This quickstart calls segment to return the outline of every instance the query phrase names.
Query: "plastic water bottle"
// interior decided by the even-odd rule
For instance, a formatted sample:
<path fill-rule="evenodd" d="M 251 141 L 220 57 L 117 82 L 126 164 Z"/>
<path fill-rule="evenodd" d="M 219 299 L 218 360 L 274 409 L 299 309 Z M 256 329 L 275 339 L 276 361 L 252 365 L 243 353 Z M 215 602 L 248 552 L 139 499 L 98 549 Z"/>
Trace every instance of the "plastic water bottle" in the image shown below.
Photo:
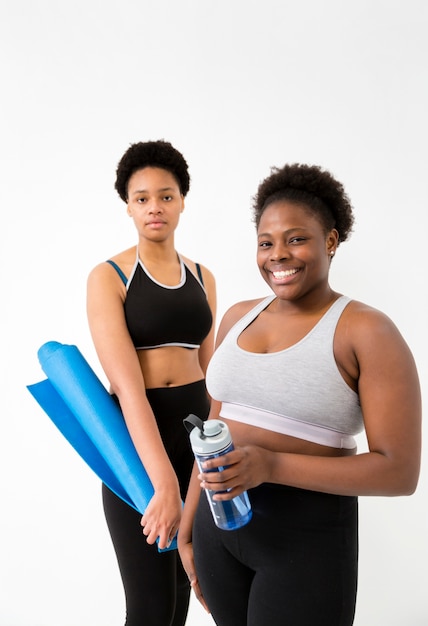
<path fill-rule="evenodd" d="M 221 456 L 234 449 L 229 429 L 225 423 L 219 420 L 211 420 L 203 421 L 195 415 L 191 414 L 182 421 L 190 434 L 191 446 L 200 471 L 204 472 L 201 465 L 203 461 Z M 252 516 L 251 505 L 246 491 L 231 500 L 223 501 L 216 501 L 212 499 L 216 492 L 205 488 L 206 494 L 215 524 L 223 530 L 232 530 L 242 527 L 250 521 Z M 216 469 L 208 470 L 210 472 L 221 471 L 225 467 L 220 467 Z"/>

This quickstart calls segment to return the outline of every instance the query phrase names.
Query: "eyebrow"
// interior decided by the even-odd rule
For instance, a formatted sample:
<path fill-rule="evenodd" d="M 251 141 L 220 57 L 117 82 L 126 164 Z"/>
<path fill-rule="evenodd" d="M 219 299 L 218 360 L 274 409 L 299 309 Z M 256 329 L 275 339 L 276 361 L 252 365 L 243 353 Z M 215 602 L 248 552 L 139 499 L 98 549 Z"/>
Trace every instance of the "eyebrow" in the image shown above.
<path fill-rule="evenodd" d="M 283 235 L 289 235 L 295 232 L 299 232 L 306 231 L 307 229 L 303 227 L 294 227 L 282 232 Z M 272 233 L 268 232 L 263 232 L 265 233 L 260 233 L 256 236 L 259 238 L 272 236 Z"/>
<path fill-rule="evenodd" d="M 157 190 L 157 193 L 160 193 L 174 191 L 174 188 L 172 187 L 164 187 L 166 188 L 161 188 Z M 148 193 L 148 190 L 142 189 L 140 190 L 138 190 L 134 191 L 132 195 L 134 195 L 144 193 Z"/>

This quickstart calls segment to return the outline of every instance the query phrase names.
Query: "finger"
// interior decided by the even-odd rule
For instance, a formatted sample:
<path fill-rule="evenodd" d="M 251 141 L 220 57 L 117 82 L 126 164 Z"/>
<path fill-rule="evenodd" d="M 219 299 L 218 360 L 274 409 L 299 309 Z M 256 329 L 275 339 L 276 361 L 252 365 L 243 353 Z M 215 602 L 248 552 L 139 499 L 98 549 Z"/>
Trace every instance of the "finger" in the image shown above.
<path fill-rule="evenodd" d="M 175 538 L 177 534 L 178 529 L 177 529 L 174 527 L 173 527 L 170 532 L 168 536 L 168 546 L 170 545 Z"/>
<path fill-rule="evenodd" d="M 151 545 L 155 543 L 157 538 L 157 534 L 155 533 L 148 535 L 146 541 L 149 545 Z"/>
<path fill-rule="evenodd" d="M 156 528 L 151 529 L 147 529 L 147 525 L 143 531 L 143 533 L 146 537 L 146 542 L 151 545 L 155 543 L 157 539 L 159 534 L 156 529 Z"/>
<path fill-rule="evenodd" d="M 218 471 L 212 471 L 200 472 L 197 476 L 199 480 L 204 480 L 207 482 L 218 482 L 223 483 L 229 480 L 236 478 L 241 474 L 243 470 L 242 466 L 233 465 L 223 468 Z"/>
<path fill-rule="evenodd" d="M 162 549 L 167 548 L 170 546 L 176 535 L 176 531 L 174 526 L 168 533 L 165 537 L 165 539 L 160 533 L 159 540 L 159 547 Z"/>
<path fill-rule="evenodd" d="M 237 485 L 237 479 L 230 479 L 226 481 L 211 480 L 206 480 L 202 478 L 200 485 L 201 488 L 209 490 L 215 492 L 219 492 L 228 491 Z"/>
<path fill-rule="evenodd" d="M 148 536 L 150 533 L 150 526 L 147 524 L 143 524 L 141 521 L 142 531 L 145 536 Z"/>
<path fill-rule="evenodd" d="M 202 469 L 207 470 L 217 469 L 220 467 L 229 467 L 234 465 L 241 461 L 243 457 L 241 450 L 237 447 L 236 449 L 224 455 L 206 460 L 202 461 Z"/>

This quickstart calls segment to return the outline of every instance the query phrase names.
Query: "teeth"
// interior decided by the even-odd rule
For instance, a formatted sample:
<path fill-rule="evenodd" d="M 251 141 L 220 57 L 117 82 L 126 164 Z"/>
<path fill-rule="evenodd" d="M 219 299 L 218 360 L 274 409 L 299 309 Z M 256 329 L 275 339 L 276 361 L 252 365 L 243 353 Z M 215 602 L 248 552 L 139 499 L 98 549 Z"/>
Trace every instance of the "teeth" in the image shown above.
<path fill-rule="evenodd" d="M 293 270 L 278 271 L 274 271 L 272 272 L 273 276 L 277 279 L 282 279 L 289 276 L 293 275 L 299 271 L 296 269 L 291 269 Z"/>

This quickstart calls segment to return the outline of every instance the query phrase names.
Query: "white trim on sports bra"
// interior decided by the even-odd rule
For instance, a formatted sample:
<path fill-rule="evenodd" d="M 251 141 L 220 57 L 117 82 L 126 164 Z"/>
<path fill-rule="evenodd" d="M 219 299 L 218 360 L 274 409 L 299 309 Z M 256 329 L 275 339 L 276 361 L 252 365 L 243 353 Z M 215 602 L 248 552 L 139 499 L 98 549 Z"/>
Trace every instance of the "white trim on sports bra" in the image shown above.
<path fill-rule="evenodd" d="M 343 449 L 352 449 L 356 447 L 356 443 L 353 436 L 311 423 L 305 422 L 286 416 L 240 404 L 235 404 L 223 402 L 219 413 L 220 417 L 258 427 L 326 446 Z"/>

